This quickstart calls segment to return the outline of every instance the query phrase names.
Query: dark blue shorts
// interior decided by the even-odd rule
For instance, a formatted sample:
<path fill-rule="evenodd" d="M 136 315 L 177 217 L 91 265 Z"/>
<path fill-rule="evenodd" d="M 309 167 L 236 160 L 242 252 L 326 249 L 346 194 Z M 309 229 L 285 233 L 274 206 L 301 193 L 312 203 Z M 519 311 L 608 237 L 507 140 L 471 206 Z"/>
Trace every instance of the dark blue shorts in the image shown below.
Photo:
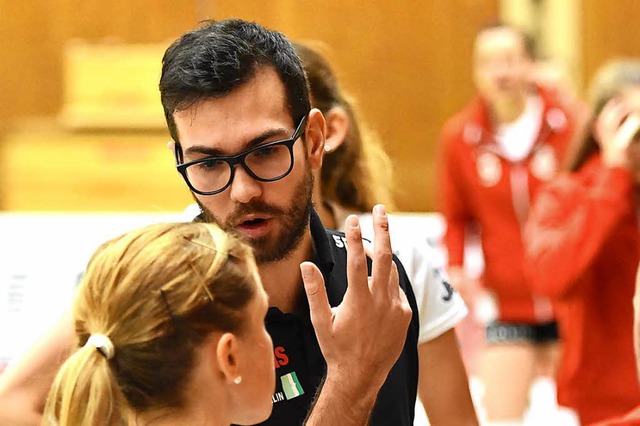
<path fill-rule="evenodd" d="M 559 340 L 559 335 L 556 321 L 546 323 L 538 324 L 510 323 L 508 322 L 494 321 L 487 326 L 485 335 L 487 343 L 515 343 L 520 342 L 538 344 L 551 343 Z"/>

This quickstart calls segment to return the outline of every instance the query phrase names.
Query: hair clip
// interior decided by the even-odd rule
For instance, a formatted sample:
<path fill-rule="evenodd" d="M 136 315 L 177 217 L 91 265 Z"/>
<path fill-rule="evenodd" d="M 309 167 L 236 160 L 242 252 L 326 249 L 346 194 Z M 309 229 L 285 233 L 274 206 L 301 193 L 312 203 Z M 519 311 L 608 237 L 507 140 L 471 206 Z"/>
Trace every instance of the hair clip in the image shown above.
<path fill-rule="evenodd" d="M 211 292 L 207 286 L 204 278 L 200 272 L 191 261 L 190 259 L 189 262 L 191 268 L 197 276 L 199 280 L 199 283 L 212 303 L 213 303 L 215 299 L 213 294 Z"/>
<path fill-rule="evenodd" d="M 192 240 L 185 236 L 183 236 L 184 239 L 190 243 L 206 248 L 214 252 L 223 254 L 229 257 L 232 257 L 237 259 L 241 259 L 241 257 L 233 253 L 231 253 L 217 249 L 216 248 L 199 241 L 195 240 Z"/>
<path fill-rule="evenodd" d="M 220 252 L 220 251 L 213 247 L 205 244 L 199 241 L 193 240 L 183 235 L 183 237 L 187 242 L 203 247 L 215 252 Z"/>
<path fill-rule="evenodd" d="M 168 313 L 174 323 L 177 322 L 177 318 L 174 315 L 171 309 L 166 293 L 164 289 L 160 289 L 159 292 Z"/>

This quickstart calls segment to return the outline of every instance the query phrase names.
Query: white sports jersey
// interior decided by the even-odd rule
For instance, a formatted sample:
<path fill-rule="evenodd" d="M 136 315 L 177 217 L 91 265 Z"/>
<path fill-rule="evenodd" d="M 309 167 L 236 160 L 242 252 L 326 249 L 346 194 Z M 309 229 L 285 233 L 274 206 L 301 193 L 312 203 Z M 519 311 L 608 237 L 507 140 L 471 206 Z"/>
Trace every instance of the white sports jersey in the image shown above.
<path fill-rule="evenodd" d="M 444 256 L 442 252 L 434 248 L 432 238 L 439 233 L 433 230 L 425 216 L 418 214 L 409 215 L 388 215 L 392 249 L 394 253 L 401 261 L 412 284 L 419 312 L 420 324 L 419 344 L 421 344 L 434 339 L 457 325 L 467 315 L 468 310 L 460 295 L 449 284 L 444 268 Z M 373 241 L 373 224 L 371 214 L 359 214 L 361 228 L 364 238 Z M 339 222 L 343 227 L 344 219 Z"/>

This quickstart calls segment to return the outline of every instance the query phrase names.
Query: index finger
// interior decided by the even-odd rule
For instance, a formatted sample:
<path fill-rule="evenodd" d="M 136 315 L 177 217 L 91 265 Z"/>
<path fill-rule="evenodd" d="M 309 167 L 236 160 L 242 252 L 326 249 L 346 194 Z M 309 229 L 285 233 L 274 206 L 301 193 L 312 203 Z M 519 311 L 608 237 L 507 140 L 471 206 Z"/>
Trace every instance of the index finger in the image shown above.
<path fill-rule="evenodd" d="M 374 252 L 372 268 L 372 292 L 379 292 L 385 294 L 389 294 L 391 266 L 393 256 L 391 246 L 388 219 L 384 206 L 378 203 L 373 210 L 374 240 Z"/>
<path fill-rule="evenodd" d="M 316 333 L 319 342 L 324 342 L 331 333 L 331 320 L 332 316 L 331 309 L 326 291 L 324 280 L 322 274 L 312 262 L 302 262 L 300 268 L 303 282 L 309 305 L 310 317 Z"/>

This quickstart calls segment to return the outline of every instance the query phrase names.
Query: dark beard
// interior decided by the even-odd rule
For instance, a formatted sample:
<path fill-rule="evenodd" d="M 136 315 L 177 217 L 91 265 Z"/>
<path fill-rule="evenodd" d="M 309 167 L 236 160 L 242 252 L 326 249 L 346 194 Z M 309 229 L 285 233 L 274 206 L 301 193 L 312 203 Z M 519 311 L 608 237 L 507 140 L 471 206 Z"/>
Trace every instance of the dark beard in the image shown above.
<path fill-rule="evenodd" d="M 248 203 L 238 205 L 235 211 L 230 214 L 226 221 L 222 222 L 196 198 L 202 212 L 202 217 L 205 222 L 215 223 L 224 230 L 237 236 L 248 243 L 253 249 L 257 264 L 265 264 L 279 261 L 284 259 L 299 246 L 309 223 L 310 215 L 312 208 L 312 193 L 315 179 L 309 170 L 307 176 L 298 184 L 292 198 L 292 203 L 288 208 L 284 209 L 271 205 L 259 200 L 253 200 Z M 234 225 L 238 218 L 249 214 L 265 214 L 270 216 L 275 220 L 279 220 L 282 228 L 280 235 L 270 236 L 248 240 L 235 229 Z"/>

